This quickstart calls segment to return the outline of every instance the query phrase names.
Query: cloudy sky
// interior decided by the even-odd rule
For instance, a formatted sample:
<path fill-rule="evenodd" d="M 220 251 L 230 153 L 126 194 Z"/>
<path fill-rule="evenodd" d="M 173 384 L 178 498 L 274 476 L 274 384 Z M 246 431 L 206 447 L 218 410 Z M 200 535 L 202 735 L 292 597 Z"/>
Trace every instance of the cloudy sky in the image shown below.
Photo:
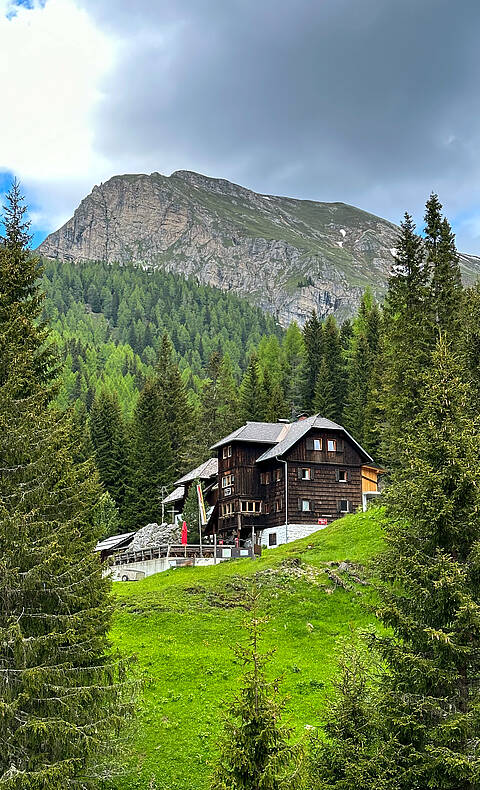
<path fill-rule="evenodd" d="M 431 190 L 437 191 L 456 230 L 460 249 L 480 254 L 480 0 L 229 0 L 0 0 L 0 77 L 2 88 L 0 135 L 0 192 L 14 173 L 20 178 L 30 203 L 37 240 L 66 220 L 93 185 L 117 173 L 189 169 L 232 180 L 259 191 L 310 199 L 346 201 L 398 222 L 406 208 L 421 221 L 422 205 Z"/>

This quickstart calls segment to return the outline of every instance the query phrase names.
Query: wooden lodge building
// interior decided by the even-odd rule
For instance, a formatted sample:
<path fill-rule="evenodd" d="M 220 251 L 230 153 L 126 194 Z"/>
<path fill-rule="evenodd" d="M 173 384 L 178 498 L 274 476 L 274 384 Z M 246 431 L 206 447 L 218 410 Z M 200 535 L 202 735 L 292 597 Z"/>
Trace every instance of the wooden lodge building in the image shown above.
<path fill-rule="evenodd" d="M 282 421 L 275 423 L 249 422 L 216 443 L 211 449 L 218 454 L 175 482 L 176 489 L 162 501 L 175 518 L 180 518 L 189 487 L 198 479 L 202 482 L 208 517 L 206 536 L 217 533 L 217 538 L 227 543 L 250 541 L 260 545 L 273 546 L 307 536 L 343 515 L 365 508 L 367 499 L 378 494 L 378 479 L 381 471 L 370 456 L 343 427 L 317 414 L 294 422 Z"/>
<path fill-rule="evenodd" d="M 249 422 L 215 444 L 211 449 L 218 452 L 218 498 L 208 527 L 226 541 L 251 539 L 263 545 L 274 546 L 306 536 L 320 529 L 339 517 L 366 507 L 367 498 L 378 494 L 378 478 L 381 471 L 370 456 L 343 427 L 317 414 L 294 422 L 281 421 L 277 423 Z"/>

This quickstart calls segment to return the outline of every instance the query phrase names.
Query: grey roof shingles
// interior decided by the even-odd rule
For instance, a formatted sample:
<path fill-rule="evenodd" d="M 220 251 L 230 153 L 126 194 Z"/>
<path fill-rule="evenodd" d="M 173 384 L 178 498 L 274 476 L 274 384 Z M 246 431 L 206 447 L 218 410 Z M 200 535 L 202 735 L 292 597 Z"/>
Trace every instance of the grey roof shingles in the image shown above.
<path fill-rule="evenodd" d="M 208 479 L 217 475 L 218 469 L 218 459 L 216 458 L 211 458 L 183 476 L 178 480 L 174 482 L 174 486 L 179 486 L 185 483 L 198 479 Z"/>
<path fill-rule="evenodd" d="M 176 502 L 182 500 L 185 495 L 185 488 L 182 484 L 182 486 L 178 486 L 175 490 L 164 499 L 163 500 L 163 504 L 167 504 Z"/>
<path fill-rule="evenodd" d="M 282 438 L 282 434 L 287 433 L 291 425 L 290 423 L 248 422 L 236 430 L 213 445 L 210 449 L 216 449 L 232 441 L 243 441 L 257 443 L 275 444 Z"/>
<path fill-rule="evenodd" d="M 290 428 L 285 437 L 271 448 L 265 452 L 257 459 L 257 463 L 263 461 L 278 457 L 284 454 L 312 428 L 341 431 L 350 439 L 364 457 L 367 460 L 373 463 L 373 459 L 346 430 L 340 425 L 319 415 L 314 415 L 305 419 L 290 424 Z"/>

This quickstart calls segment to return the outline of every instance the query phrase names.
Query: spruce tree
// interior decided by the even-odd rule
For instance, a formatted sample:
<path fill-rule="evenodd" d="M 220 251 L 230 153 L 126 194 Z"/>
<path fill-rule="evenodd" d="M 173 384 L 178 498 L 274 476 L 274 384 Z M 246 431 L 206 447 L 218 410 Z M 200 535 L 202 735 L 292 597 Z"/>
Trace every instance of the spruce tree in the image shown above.
<path fill-rule="evenodd" d="M 168 427 L 168 437 L 172 455 L 172 473 L 175 478 L 185 472 L 198 459 L 194 445 L 194 437 L 195 427 L 192 408 L 189 403 L 186 388 L 181 376 L 178 366 L 174 358 L 173 349 L 169 336 L 165 331 L 162 338 L 160 353 L 156 368 L 156 386 L 162 399 L 166 423 Z"/>
<path fill-rule="evenodd" d="M 319 370 L 315 388 L 313 404 L 312 405 L 314 413 L 318 414 L 327 419 L 336 420 L 338 403 L 335 393 L 335 386 L 331 375 L 331 371 L 328 366 L 325 358 L 322 359 Z"/>
<path fill-rule="evenodd" d="M 245 374 L 240 387 L 239 400 L 239 409 L 242 422 L 251 421 L 263 421 L 265 412 L 265 394 L 259 365 L 256 354 L 252 354 Z"/>
<path fill-rule="evenodd" d="M 215 441 L 229 433 L 239 426 L 241 421 L 239 415 L 239 401 L 238 386 L 236 382 L 230 357 L 227 354 L 223 356 L 218 375 L 219 404 L 218 409 L 218 434 L 214 438 Z"/>
<path fill-rule="evenodd" d="M 415 231 L 415 226 L 409 214 L 405 215 L 397 245 L 397 253 L 384 306 L 384 339 L 383 346 L 382 407 L 384 414 L 384 428 L 382 440 L 382 455 L 393 467 L 399 463 L 399 452 L 405 430 L 417 411 L 421 395 L 419 383 L 422 372 L 428 367 L 431 353 L 431 343 L 430 296 L 427 282 L 428 270 L 424 263 L 424 249 L 422 241 Z"/>
<path fill-rule="evenodd" d="M 311 317 L 306 321 L 303 331 L 303 335 L 305 350 L 305 355 L 303 375 L 303 408 L 307 411 L 311 412 L 313 405 L 314 393 L 320 367 L 324 351 L 322 325 L 318 318 L 316 311 L 313 311 Z"/>
<path fill-rule="evenodd" d="M 329 418 L 335 421 L 340 422 L 342 416 L 343 406 L 346 388 L 346 373 L 341 345 L 340 334 L 337 323 L 333 315 L 329 315 L 324 322 L 322 331 L 323 337 L 323 357 L 333 389 L 333 395 L 334 407 Z"/>
<path fill-rule="evenodd" d="M 283 388 L 287 402 L 290 407 L 290 412 L 287 416 L 293 417 L 299 414 L 302 410 L 302 379 L 305 363 L 305 346 L 303 336 L 298 324 L 294 321 L 288 327 L 282 344 L 284 359 L 284 379 Z"/>
<path fill-rule="evenodd" d="M 113 499 L 120 512 L 122 520 L 129 520 L 129 501 L 131 482 L 130 449 L 127 432 L 122 416 L 118 397 L 116 393 L 103 388 L 96 395 L 90 414 L 90 432 L 95 454 L 95 460 L 101 481 Z"/>
<path fill-rule="evenodd" d="M 376 573 L 380 581 L 376 611 L 386 631 L 368 638 L 369 647 L 380 659 L 380 678 L 373 684 L 368 737 L 356 753 L 357 773 L 356 788 L 381 787 L 387 790 L 438 787 L 448 790 L 477 790 L 480 785 L 480 763 L 477 746 L 480 734 L 480 551 L 480 493 L 478 485 L 478 459 L 480 452 L 479 417 L 471 417 L 469 385 L 444 339 L 440 337 L 431 365 L 423 375 L 419 413 L 410 423 L 402 445 L 402 463 L 394 475 L 387 497 L 386 548 L 376 563 Z M 341 732 L 330 745 L 341 751 L 345 746 Z M 349 788 L 345 774 L 331 788 Z"/>
<path fill-rule="evenodd" d="M 72 459 L 75 441 L 69 412 L 60 414 L 51 403 L 55 390 L 52 382 L 53 352 L 45 327 L 37 325 L 42 298 L 36 283 L 39 262 L 30 255 L 21 195 L 16 183 L 8 196 L 5 237 L 0 247 L 0 476 L 0 709 L 0 786 L 14 790 L 59 790 L 98 787 L 101 763 L 125 712 L 125 699 L 118 682 L 122 667 L 111 653 L 107 637 L 111 619 L 110 581 L 105 577 L 93 549 L 99 536 L 92 522 L 91 513 L 101 493 L 92 463 L 75 464 Z"/>
<path fill-rule="evenodd" d="M 264 621 L 258 617 L 256 609 L 256 597 L 253 601 L 253 619 L 246 624 L 248 639 L 247 646 L 237 645 L 234 649 L 235 655 L 244 668 L 240 691 L 227 708 L 219 754 L 210 786 L 212 790 L 279 790 L 289 788 L 293 790 L 302 786 L 303 747 L 292 742 L 292 728 L 282 722 L 286 702 L 279 696 L 278 689 L 279 679 L 269 680 L 265 671 L 273 652 L 262 652 L 259 645 L 261 630 Z"/>
<path fill-rule="evenodd" d="M 133 464 L 134 472 L 131 501 L 131 523 L 139 528 L 149 523 L 160 522 L 161 504 L 163 496 L 163 487 L 170 488 L 176 477 L 176 466 L 170 438 L 171 430 L 165 408 L 164 396 L 157 376 L 147 380 L 136 405 L 133 422 Z"/>
<path fill-rule="evenodd" d="M 199 532 L 199 507 L 197 490 L 196 486 L 201 482 L 197 480 L 190 484 L 188 492 L 183 506 L 182 516 L 187 525 L 188 542 L 194 544 L 198 544 L 200 539 Z"/>

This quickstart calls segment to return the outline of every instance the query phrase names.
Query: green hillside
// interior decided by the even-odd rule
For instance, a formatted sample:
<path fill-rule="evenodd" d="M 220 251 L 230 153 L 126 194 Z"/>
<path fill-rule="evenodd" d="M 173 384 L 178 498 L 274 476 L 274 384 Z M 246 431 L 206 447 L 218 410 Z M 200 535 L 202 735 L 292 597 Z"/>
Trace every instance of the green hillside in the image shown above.
<path fill-rule="evenodd" d="M 309 538 L 265 552 L 261 559 L 226 562 L 216 567 L 174 570 L 134 583 L 116 583 L 115 590 L 118 606 L 112 633 L 114 643 L 124 652 L 137 654 L 139 669 L 146 673 L 147 681 L 131 743 L 124 751 L 133 755 L 129 773 L 118 785 L 122 790 L 147 787 L 152 775 L 156 780 L 154 787 L 172 790 L 198 790 L 208 787 L 209 763 L 214 756 L 216 739 L 220 726 L 221 700 L 232 696 L 240 669 L 234 663 L 230 646 L 243 638 L 242 624 L 246 616 L 244 591 L 254 579 L 261 597 L 261 609 L 270 616 L 265 635 L 265 647 L 277 647 L 271 673 L 284 675 L 283 691 L 290 696 L 289 708 L 293 723 L 299 732 L 318 723 L 334 667 L 336 643 L 356 628 L 368 626 L 372 619 L 363 606 L 371 594 L 369 587 L 355 583 L 351 576 L 357 565 L 362 566 L 381 546 L 382 510 L 377 510 L 343 518 Z M 335 564 L 346 560 L 354 565 L 351 571 L 341 572 Z M 343 580 L 347 590 L 335 584 L 328 574 L 335 574 Z"/>

